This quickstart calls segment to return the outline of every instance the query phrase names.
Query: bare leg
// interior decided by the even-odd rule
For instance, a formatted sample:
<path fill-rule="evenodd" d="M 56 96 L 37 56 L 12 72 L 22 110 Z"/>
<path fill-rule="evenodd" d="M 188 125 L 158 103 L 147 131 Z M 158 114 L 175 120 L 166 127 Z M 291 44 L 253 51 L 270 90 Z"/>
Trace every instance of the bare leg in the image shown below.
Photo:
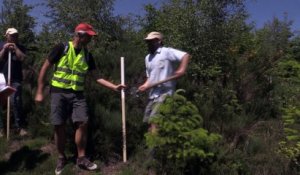
<path fill-rule="evenodd" d="M 76 126 L 75 141 L 77 147 L 78 157 L 82 157 L 85 156 L 85 152 L 87 137 L 86 139 L 87 135 L 87 123 L 85 122 L 79 122 L 81 123 L 76 123 Z"/>
<path fill-rule="evenodd" d="M 98 166 L 96 166 L 98 165 L 89 161 L 85 156 L 85 150 L 87 139 L 87 122 L 79 122 L 77 123 L 76 124 L 77 128 L 76 129 L 75 138 L 75 142 L 77 146 L 78 157 L 77 160 L 77 166 L 84 169 L 91 170 L 96 170 Z"/>
<path fill-rule="evenodd" d="M 58 152 L 60 158 L 65 157 L 64 151 L 65 147 L 66 138 L 65 131 L 65 124 L 61 124 L 63 125 L 55 125 L 55 141 Z"/>

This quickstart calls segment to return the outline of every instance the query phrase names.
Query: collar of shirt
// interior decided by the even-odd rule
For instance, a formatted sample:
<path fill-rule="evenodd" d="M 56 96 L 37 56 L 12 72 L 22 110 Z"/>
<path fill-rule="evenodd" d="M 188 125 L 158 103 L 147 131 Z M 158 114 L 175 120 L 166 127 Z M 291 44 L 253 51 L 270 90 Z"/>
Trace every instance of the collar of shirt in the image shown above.
<path fill-rule="evenodd" d="M 160 53 L 162 49 L 162 47 L 159 47 L 156 51 L 156 53 Z"/>
<path fill-rule="evenodd" d="M 161 47 L 157 48 L 157 50 L 152 54 L 150 52 L 150 55 L 154 55 L 161 53 L 162 47 Z"/>

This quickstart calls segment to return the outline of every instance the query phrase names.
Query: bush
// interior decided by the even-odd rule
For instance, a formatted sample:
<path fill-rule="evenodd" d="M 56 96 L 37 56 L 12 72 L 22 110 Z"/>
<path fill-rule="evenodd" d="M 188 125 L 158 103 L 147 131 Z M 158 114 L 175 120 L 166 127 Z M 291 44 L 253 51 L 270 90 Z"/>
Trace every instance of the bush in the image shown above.
<path fill-rule="evenodd" d="M 197 108 L 183 96 L 178 93 L 182 91 L 177 91 L 174 95 L 166 98 L 165 103 L 160 106 L 158 110 L 158 114 L 151 119 L 150 122 L 158 126 L 158 132 L 154 133 L 146 133 L 146 144 L 155 151 L 154 153 L 154 157 L 157 163 L 157 167 L 156 168 L 159 174 L 181 174 L 186 173 L 191 174 L 191 171 L 201 171 L 197 168 L 201 167 L 201 163 L 207 164 L 207 162 L 210 162 L 215 155 L 215 150 L 212 149 L 214 144 L 218 142 L 221 138 L 221 136 L 217 134 L 209 134 L 208 131 L 202 128 L 202 119 Z"/>

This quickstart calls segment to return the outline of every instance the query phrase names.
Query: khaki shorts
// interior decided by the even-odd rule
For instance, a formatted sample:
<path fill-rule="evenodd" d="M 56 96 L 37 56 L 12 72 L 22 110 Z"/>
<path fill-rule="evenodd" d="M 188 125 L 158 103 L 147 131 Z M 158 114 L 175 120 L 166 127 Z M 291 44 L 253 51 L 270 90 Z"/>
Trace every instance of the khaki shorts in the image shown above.
<path fill-rule="evenodd" d="M 143 122 L 148 123 L 149 123 L 149 119 L 155 115 L 157 114 L 158 109 L 164 101 L 168 95 L 169 94 L 164 94 L 158 97 L 153 99 L 149 99 L 148 103 L 146 107 L 144 115 Z"/>
<path fill-rule="evenodd" d="M 51 111 L 50 120 L 53 125 L 59 125 L 64 124 L 69 117 L 71 117 L 71 118 L 74 123 L 77 122 L 88 122 L 87 104 L 83 93 L 60 93 L 54 92 L 56 93 L 51 93 Z"/>

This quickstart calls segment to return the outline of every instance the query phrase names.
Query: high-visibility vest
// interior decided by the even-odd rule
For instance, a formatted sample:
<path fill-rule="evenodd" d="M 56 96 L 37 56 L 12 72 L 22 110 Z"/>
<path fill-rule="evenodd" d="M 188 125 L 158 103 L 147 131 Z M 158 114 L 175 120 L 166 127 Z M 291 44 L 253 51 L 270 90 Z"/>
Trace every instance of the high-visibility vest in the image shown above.
<path fill-rule="evenodd" d="M 72 41 L 68 43 L 68 51 L 64 55 L 59 61 L 56 66 L 56 69 L 53 75 L 53 77 L 51 81 L 51 85 L 55 87 L 66 89 L 72 89 L 75 91 L 83 91 L 84 87 L 84 83 L 86 74 L 88 70 L 88 65 L 86 61 L 87 53 L 86 53 L 83 48 L 77 56 L 76 55 Z"/>

